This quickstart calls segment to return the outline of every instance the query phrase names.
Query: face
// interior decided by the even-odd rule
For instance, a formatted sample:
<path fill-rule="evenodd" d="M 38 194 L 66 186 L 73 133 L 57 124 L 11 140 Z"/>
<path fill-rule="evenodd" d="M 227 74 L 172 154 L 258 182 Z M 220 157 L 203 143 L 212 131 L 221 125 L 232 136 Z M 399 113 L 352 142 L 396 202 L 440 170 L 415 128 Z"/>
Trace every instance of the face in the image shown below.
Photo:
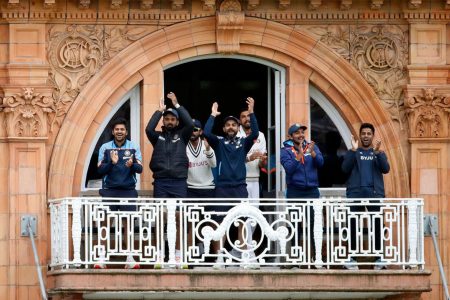
<path fill-rule="evenodd" d="M 372 140 L 373 142 L 374 135 L 371 129 L 369 128 L 363 128 L 360 133 L 360 137 L 361 145 L 365 148 L 369 148 L 372 144 Z"/>
<path fill-rule="evenodd" d="M 165 128 L 170 130 L 171 129 L 176 128 L 174 127 L 178 126 L 179 121 L 178 120 L 173 114 L 169 113 L 167 113 L 163 118 L 163 124 Z"/>
<path fill-rule="evenodd" d="M 203 132 L 202 129 L 195 127 L 194 128 L 190 138 L 191 141 L 195 141 L 199 139 Z"/>
<path fill-rule="evenodd" d="M 224 125 L 223 128 L 224 133 L 229 137 L 233 137 L 237 135 L 239 128 L 239 124 L 236 122 L 232 120 L 227 120 Z"/>
<path fill-rule="evenodd" d="M 118 124 L 116 125 L 115 125 L 112 131 L 112 134 L 116 143 L 122 143 L 126 138 L 127 134 L 127 130 L 125 125 L 123 124 Z"/>
<path fill-rule="evenodd" d="M 250 119 L 249 112 L 247 111 L 242 111 L 240 115 L 240 122 L 245 129 L 249 129 L 250 127 Z"/>
<path fill-rule="evenodd" d="M 305 139 L 305 130 L 300 128 L 301 129 L 299 129 L 293 133 L 292 133 L 291 137 L 293 141 L 296 145 L 301 145 Z"/>

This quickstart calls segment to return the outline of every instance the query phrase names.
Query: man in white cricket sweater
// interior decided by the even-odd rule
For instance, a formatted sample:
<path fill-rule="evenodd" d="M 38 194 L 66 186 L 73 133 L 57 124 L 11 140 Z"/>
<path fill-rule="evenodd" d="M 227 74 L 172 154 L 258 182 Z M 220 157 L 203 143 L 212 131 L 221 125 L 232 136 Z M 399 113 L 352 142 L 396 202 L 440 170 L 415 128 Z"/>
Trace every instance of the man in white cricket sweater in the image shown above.
<path fill-rule="evenodd" d="M 247 155 L 246 160 L 246 181 L 248 194 L 248 198 L 251 198 L 250 203 L 256 207 L 259 207 L 260 189 L 259 179 L 260 175 L 260 168 L 266 164 L 267 160 L 267 155 L 266 140 L 264 134 L 259 130 L 259 135 L 254 141 L 253 145 Z M 247 137 L 251 132 L 249 111 L 245 110 L 240 113 L 240 123 L 241 125 L 237 137 Z M 251 245 L 254 228 L 251 227 L 250 222 L 247 222 L 246 225 L 248 233 L 247 238 L 247 243 Z M 254 257 L 254 253 L 249 255 Z"/>
<path fill-rule="evenodd" d="M 201 123 L 199 120 L 193 119 L 194 127 L 190 140 L 187 145 L 186 150 L 189 162 L 187 183 L 188 187 L 187 198 L 215 198 L 214 190 L 215 188 L 213 175 L 211 169 L 216 167 L 216 158 L 215 153 L 206 140 L 200 139 L 203 132 Z"/>

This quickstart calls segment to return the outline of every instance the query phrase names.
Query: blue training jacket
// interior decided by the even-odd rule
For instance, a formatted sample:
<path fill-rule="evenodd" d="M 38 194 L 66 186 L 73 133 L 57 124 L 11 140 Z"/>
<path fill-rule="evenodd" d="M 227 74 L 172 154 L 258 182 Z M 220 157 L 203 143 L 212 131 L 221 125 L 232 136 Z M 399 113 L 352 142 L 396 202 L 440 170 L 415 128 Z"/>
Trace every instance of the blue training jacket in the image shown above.
<path fill-rule="evenodd" d="M 361 188 L 361 178 L 360 165 L 361 161 L 360 157 L 357 152 L 362 150 L 362 148 L 358 148 L 356 151 L 348 150 L 345 156 L 342 165 L 342 169 L 346 174 L 350 173 L 350 176 L 347 182 L 347 189 L 346 193 L 348 198 L 353 198 L 351 197 L 357 196 Z M 384 152 L 380 152 L 376 154 L 374 152 L 374 158 L 372 168 L 372 172 L 374 188 L 375 193 L 374 197 L 385 197 L 383 174 L 387 174 L 389 172 L 390 168 L 386 154 Z M 374 150 L 371 148 L 372 152 Z"/>
<path fill-rule="evenodd" d="M 215 151 L 217 163 L 217 171 L 216 186 L 223 187 L 231 187 L 246 184 L 246 168 L 245 163 L 247 154 L 253 145 L 255 139 L 257 139 L 259 134 L 259 129 L 255 115 L 252 113 L 250 116 L 251 134 L 246 137 L 235 137 L 231 139 L 217 136 L 212 133 L 215 118 L 211 115 L 205 125 L 204 134 L 208 142 Z"/>
<path fill-rule="evenodd" d="M 296 160 L 296 155 L 293 150 L 294 144 L 291 139 L 283 143 L 283 147 L 281 150 L 281 156 L 280 161 L 285 170 L 287 187 L 304 188 L 319 187 L 318 172 L 318 168 L 322 167 L 324 163 L 323 157 L 317 145 L 314 145 L 314 149 L 316 156 L 314 159 L 310 154 L 306 153 L 304 157 L 304 163 Z"/>

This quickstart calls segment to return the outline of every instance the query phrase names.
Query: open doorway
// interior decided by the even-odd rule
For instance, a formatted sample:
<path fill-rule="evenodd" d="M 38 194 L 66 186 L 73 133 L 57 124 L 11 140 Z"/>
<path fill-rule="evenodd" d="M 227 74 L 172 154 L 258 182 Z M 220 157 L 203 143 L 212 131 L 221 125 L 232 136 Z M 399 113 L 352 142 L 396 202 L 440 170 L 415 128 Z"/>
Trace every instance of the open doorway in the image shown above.
<path fill-rule="evenodd" d="M 272 157 L 272 164 L 274 168 L 269 167 L 261 172 L 260 182 L 262 186 L 262 195 L 275 196 L 276 188 L 276 175 L 277 169 L 275 165 L 276 153 L 279 147 L 275 138 L 277 134 L 276 123 L 281 121 L 279 109 L 275 109 L 276 105 L 280 106 L 280 102 L 275 95 L 276 80 L 275 75 L 277 71 L 273 68 L 264 64 L 243 59 L 221 58 L 212 58 L 186 62 L 164 70 L 164 93 L 174 92 L 181 104 L 187 108 L 192 117 L 200 120 L 204 126 L 210 114 L 213 102 L 218 102 L 221 114 L 217 119 L 213 130 L 215 134 L 222 135 L 223 119 L 229 115 L 239 117 L 241 111 L 247 109 L 246 98 L 250 96 L 255 99 L 255 114 L 257 118 L 260 131 L 264 133 L 267 143 L 268 155 Z"/>

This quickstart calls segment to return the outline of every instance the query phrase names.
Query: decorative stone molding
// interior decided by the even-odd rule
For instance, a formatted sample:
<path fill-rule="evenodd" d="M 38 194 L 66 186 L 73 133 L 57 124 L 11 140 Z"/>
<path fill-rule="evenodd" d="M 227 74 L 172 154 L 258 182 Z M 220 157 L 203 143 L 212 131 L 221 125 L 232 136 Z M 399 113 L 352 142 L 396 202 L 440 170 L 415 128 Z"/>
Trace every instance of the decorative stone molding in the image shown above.
<path fill-rule="evenodd" d="M 184 0 L 171 0 L 172 3 L 171 6 L 173 10 L 177 10 L 182 9 L 184 4 Z"/>
<path fill-rule="evenodd" d="M 247 9 L 249 10 L 253 10 L 257 8 L 260 4 L 260 0 L 248 0 L 247 5 Z"/>
<path fill-rule="evenodd" d="M 331 25 L 327 26 L 309 26 L 304 28 L 318 37 L 320 41 L 326 44 L 346 59 L 354 66 L 373 88 L 394 120 L 398 121 L 402 130 L 405 120 L 403 90 L 404 86 L 408 83 L 406 67 L 408 63 L 408 27 L 399 25 L 352 26 L 338 25 Z"/>
<path fill-rule="evenodd" d="M 350 9 L 352 4 L 352 0 L 341 0 L 340 9 L 343 10 L 348 10 Z"/>
<path fill-rule="evenodd" d="M 279 8 L 280 10 L 284 10 L 288 8 L 289 8 L 289 7 L 291 4 L 291 0 L 279 0 Z"/>
<path fill-rule="evenodd" d="M 79 0 L 78 8 L 81 9 L 88 9 L 90 6 L 90 0 Z"/>
<path fill-rule="evenodd" d="M 450 118 L 450 96 L 446 96 L 441 94 L 436 93 L 436 88 L 429 88 L 422 88 L 422 94 L 419 94 L 408 96 L 405 104 L 407 108 L 407 114 L 409 122 L 410 133 L 410 137 L 414 138 L 418 137 L 423 138 L 438 138 L 449 137 L 449 132 L 448 125 Z"/>
<path fill-rule="evenodd" d="M 74 26 L 57 25 L 50 28 L 48 35 L 49 46 L 48 51 L 48 59 L 51 68 L 50 79 L 54 87 L 53 98 L 55 99 L 56 115 L 51 125 L 60 125 L 72 103 L 92 76 L 94 76 L 104 63 L 109 60 L 122 50 L 133 42 L 152 32 L 154 28 L 148 28 L 140 26 L 110 26 L 96 25 Z"/>
<path fill-rule="evenodd" d="M 19 8 L 20 6 L 20 1 L 18 0 L 8 0 L 7 8 L 12 9 Z"/>
<path fill-rule="evenodd" d="M 120 9 L 122 5 L 122 0 L 111 0 L 110 8 L 116 10 Z"/>
<path fill-rule="evenodd" d="M 411 9 L 416 9 L 420 8 L 420 7 L 422 4 L 422 0 L 409 0 L 408 3 L 408 7 Z"/>
<path fill-rule="evenodd" d="M 54 101 L 50 94 L 48 95 L 41 95 L 40 93 L 36 93 L 34 88 L 28 87 L 27 88 L 23 88 L 21 93 L 17 93 L 4 97 L 0 108 L 5 114 L 5 121 L 6 135 L 9 137 L 46 137 L 48 134 L 49 120 L 55 111 Z"/>
<path fill-rule="evenodd" d="M 309 7 L 309 9 L 314 10 L 318 9 L 322 4 L 322 0 L 310 0 Z"/>
<path fill-rule="evenodd" d="M 377 10 L 381 9 L 381 8 L 383 4 L 384 0 L 371 0 L 370 7 L 373 10 Z"/>
<path fill-rule="evenodd" d="M 56 0 L 44 0 L 44 8 L 54 8 L 56 5 Z"/>
<path fill-rule="evenodd" d="M 217 46 L 218 52 L 223 53 L 234 53 L 239 51 L 240 47 L 240 37 L 241 31 L 243 27 L 245 16 L 240 3 L 238 0 L 224 0 L 221 4 L 218 12 L 216 16 L 216 24 L 217 28 L 216 30 Z"/>
<path fill-rule="evenodd" d="M 216 1 L 214 0 L 202 0 L 202 9 L 205 11 L 215 11 L 216 3 Z"/>
<path fill-rule="evenodd" d="M 203 10 L 207 11 L 211 11 L 215 10 L 215 2 L 217 1 L 213 0 L 202 0 L 202 6 Z"/>
<path fill-rule="evenodd" d="M 140 3 L 140 8 L 146 10 L 151 9 L 153 7 L 154 1 L 155 0 L 141 0 Z"/>

